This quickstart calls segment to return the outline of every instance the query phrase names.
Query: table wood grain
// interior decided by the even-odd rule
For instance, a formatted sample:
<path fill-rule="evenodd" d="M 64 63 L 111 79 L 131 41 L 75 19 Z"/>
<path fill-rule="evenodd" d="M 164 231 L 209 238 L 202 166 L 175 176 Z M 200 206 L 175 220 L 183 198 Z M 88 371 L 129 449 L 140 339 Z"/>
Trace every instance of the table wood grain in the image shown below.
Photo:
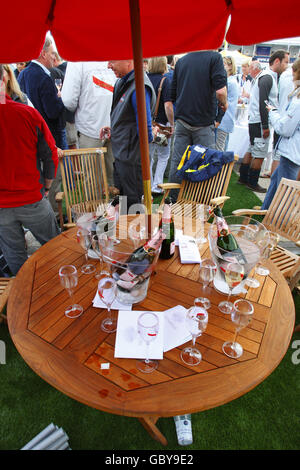
<path fill-rule="evenodd" d="M 269 261 L 270 275 L 266 278 L 257 276 L 262 284 L 258 289 L 250 288 L 244 296 L 254 304 L 254 313 L 252 323 L 240 332 L 238 339 L 245 351 L 239 359 L 231 359 L 222 352 L 222 343 L 233 338 L 234 326 L 229 317 L 218 310 L 218 303 L 226 297 L 209 286 L 205 294 L 211 301 L 207 330 L 196 340 L 203 357 L 199 366 L 188 366 L 181 361 L 180 352 L 184 345 L 164 353 L 164 359 L 160 361 L 158 369 L 149 375 L 137 371 L 135 359 L 122 359 L 114 357 L 115 334 L 106 334 L 99 328 L 106 311 L 92 306 L 92 301 L 96 293 L 97 281 L 93 275 L 84 275 L 79 271 L 79 282 L 75 292 L 75 301 L 83 306 L 84 314 L 76 319 L 69 319 L 64 314 L 64 309 L 70 303 L 67 293 L 60 284 L 58 274 L 60 266 L 64 264 L 74 264 L 78 269 L 84 262 L 84 254 L 76 240 L 76 229 L 71 229 L 52 240 L 32 255 L 17 274 L 10 296 L 7 309 L 9 330 L 13 341 L 24 360 L 39 376 L 61 392 L 80 402 L 97 409 L 115 414 L 137 417 L 153 438 L 166 445 L 167 441 L 156 425 L 158 418 L 202 411 L 224 404 L 241 396 L 262 382 L 278 365 L 287 351 L 294 326 L 295 312 L 293 299 L 285 279 L 273 264 Z M 152 310 L 163 311 L 179 304 L 187 308 L 193 304 L 194 298 L 203 295 L 202 285 L 198 281 L 198 265 L 181 265 L 177 246 L 175 254 L 170 260 L 160 260 L 151 279 L 147 299 L 133 306 L 133 310 Z M 211 257 L 206 243 L 201 249 L 201 257 Z M 101 363 L 110 363 L 110 369 L 101 369 Z M 97 265 L 97 260 L 91 260 Z"/>

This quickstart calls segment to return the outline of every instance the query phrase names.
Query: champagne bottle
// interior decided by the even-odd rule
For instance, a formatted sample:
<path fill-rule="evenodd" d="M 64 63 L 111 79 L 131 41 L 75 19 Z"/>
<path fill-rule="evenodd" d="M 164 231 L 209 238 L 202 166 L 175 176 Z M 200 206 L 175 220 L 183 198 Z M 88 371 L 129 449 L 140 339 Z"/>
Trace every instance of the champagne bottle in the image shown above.
<path fill-rule="evenodd" d="M 233 234 L 230 231 L 227 223 L 222 213 L 221 209 L 217 206 L 214 210 L 215 220 L 217 228 L 218 237 L 217 238 L 217 245 L 219 249 L 221 255 L 228 261 L 236 261 L 242 264 L 246 264 L 247 261 Z"/>
<path fill-rule="evenodd" d="M 127 269 L 119 268 L 113 273 L 113 276 L 116 281 L 118 286 L 126 290 L 132 289 L 137 283 L 142 282 L 148 277 L 148 274 L 151 270 L 151 265 L 155 258 L 156 253 L 164 239 L 165 235 L 160 228 L 157 233 L 142 246 L 137 248 L 129 257 L 126 262 Z"/>
<path fill-rule="evenodd" d="M 97 233 L 97 227 L 98 225 L 98 232 L 104 233 L 108 232 L 111 227 L 115 222 L 117 220 L 119 207 L 119 196 L 116 196 L 108 206 L 102 215 L 97 218 L 97 219 L 93 221 L 91 229 L 92 235 Z"/>
<path fill-rule="evenodd" d="M 166 237 L 163 241 L 160 254 L 160 259 L 170 259 L 174 255 L 175 249 L 175 231 L 174 220 L 171 211 L 171 206 L 172 202 L 170 198 L 166 198 L 165 201 L 163 215 L 160 223 L 160 227 L 164 233 Z"/>

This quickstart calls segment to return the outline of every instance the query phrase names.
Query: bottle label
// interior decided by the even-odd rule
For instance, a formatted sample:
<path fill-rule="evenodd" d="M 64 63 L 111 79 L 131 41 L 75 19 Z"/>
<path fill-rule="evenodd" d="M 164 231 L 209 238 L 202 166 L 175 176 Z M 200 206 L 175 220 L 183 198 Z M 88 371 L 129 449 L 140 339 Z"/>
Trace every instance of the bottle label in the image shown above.
<path fill-rule="evenodd" d="M 166 238 L 165 234 L 163 232 L 161 228 L 154 236 L 152 239 L 147 242 L 146 243 L 144 246 L 145 251 L 147 251 L 150 249 L 157 250 L 160 246 L 164 238 Z"/>
<path fill-rule="evenodd" d="M 181 419 L 178 421 L 176 421 L 176 430 L 177 434 L 178 442 L 181 445 L 187 445 L 192 443 L 193 442 L 191 421 L 190 421 L 186 419 L 182 420 Z"/>
<path fill-rule="evenodd" d="M 171 206 L 169 204 L 165 204 L 162 218 L 162 222 L 163 224 L 167 224 L 171 222 Z"/>
<path fill-rule="evenodd" d="M 216 223 L 218 234 L 218 236 L 225 236 L 229 234 L 229 229 L 227 224 L 224 218 L 223 218 L 216 216 Z"/>

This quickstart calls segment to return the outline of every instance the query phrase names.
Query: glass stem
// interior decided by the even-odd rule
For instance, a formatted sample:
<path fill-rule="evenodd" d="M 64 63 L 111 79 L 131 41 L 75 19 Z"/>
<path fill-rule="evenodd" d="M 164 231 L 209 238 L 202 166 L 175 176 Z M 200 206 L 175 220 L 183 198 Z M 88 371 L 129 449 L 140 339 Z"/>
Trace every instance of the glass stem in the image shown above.
<path fill-rule="evenodd" d="M 108 317 L 107 317 L 110 322 L 112 322 L 111 311 L 111 305 L 107 305 L 108 309 Z"/>
<path fill-rule="evenodd" d="M 146 355 L 145 362 L 147 365 L 150 361 L 149 360 L 149 343 L 150 342 L 146 343 Z"/>
<path fill-rule="evenodd" d="M 68 289 L 68 293 L 70 297 L 71 305 L 73 306 L 75 302 L 74 303 L 73 291 L 72 289 Z"/>
<path fill-rule="evenodd" d="M 192 346 L 195 347 L 196 338 L 197 337 L 193 335 L 192 338 Z"/>
<path fill-rule="evenodd" d="M 236 341 L 238 333 L 239 330 L 237 329 L 235 329 L 234 337 L 232 343 L 234 344 Z"/>
<path fill-rule="evenodd" d="M 227 301 L 226 301 L 228 305 L 230 302 L 231 290 L 229 287 L 229 292 L 227 297 Z"/>

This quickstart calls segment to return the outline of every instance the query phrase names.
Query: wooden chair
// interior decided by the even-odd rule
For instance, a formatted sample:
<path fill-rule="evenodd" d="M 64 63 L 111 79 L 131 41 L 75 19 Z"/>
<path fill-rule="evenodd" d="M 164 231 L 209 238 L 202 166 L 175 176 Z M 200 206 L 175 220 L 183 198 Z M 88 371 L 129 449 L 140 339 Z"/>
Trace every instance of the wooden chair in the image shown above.
<path fill-rule="evenodd" d="M 106 173 L 104 156 L 105 148 L 91 148 L 87 149 L 81 149 L 65 150 L 59 162 L 62 176 L 63 192 L 57 193 L 56 198 L 58 205 L 58 209 L 61 229 L 67 229 L 75 225 L 72 217 L 72 208 L 82 212 L 89 212 L 95 210 L 99 204 L 109 201 L 109 191 Z M 64 199 L 67 219 L 67 223 L 64 223 L 62 205 Z"/>
<path fill-rule="evenodd" d="M 13 281 L 14 278 L 0 277 L 0 323 L 4 322 L 8 322 L 6 316 L 3 312 L 5 306 L 6 306 Z"/>
<path fill-rule="evenodd" d="M 239 158 L 236 154 L 233 161 L 224 165 L 220 171 L 213 177 L 207 180 L 199 182 L 191 182 L 184 179 L 180 184 L 174 183 L 165 183 L 157 185 L 164 190 L 164 194 L 158 211 L 161 211 L 163 207 L 165 198 L 168 196 L 171 189 L 179 189 L 179 192 L 177 200 L 172 206 L 172 211 L 175 216 L 183 214 L 188 217 L 196 218 L 196 213 L 197 205 L 202 204 L 210 205 L 214 206 L 218 205 L 222 207 L 229 198 L 226 194 L 231 176 L 234 164 Z"/>
<path fill-rule="evenodd" d="M 261 223 L 269 230 L 277 233 L 283 238 L 295 243 L 296 252 L 300 252 L 300 181 L 295 181 L 282 178 L 270 206 L 268 210 L 242 209 L 233 211 L 233 215 L 247 215 L 251 217 L 253 215 L 265 215 Z M 285 277 L 291 290 L 296 286 L 300 278 L 300 256 L 284 248 L 279 245 L 272 253 L 270 258 L 279 269 Z"/>

